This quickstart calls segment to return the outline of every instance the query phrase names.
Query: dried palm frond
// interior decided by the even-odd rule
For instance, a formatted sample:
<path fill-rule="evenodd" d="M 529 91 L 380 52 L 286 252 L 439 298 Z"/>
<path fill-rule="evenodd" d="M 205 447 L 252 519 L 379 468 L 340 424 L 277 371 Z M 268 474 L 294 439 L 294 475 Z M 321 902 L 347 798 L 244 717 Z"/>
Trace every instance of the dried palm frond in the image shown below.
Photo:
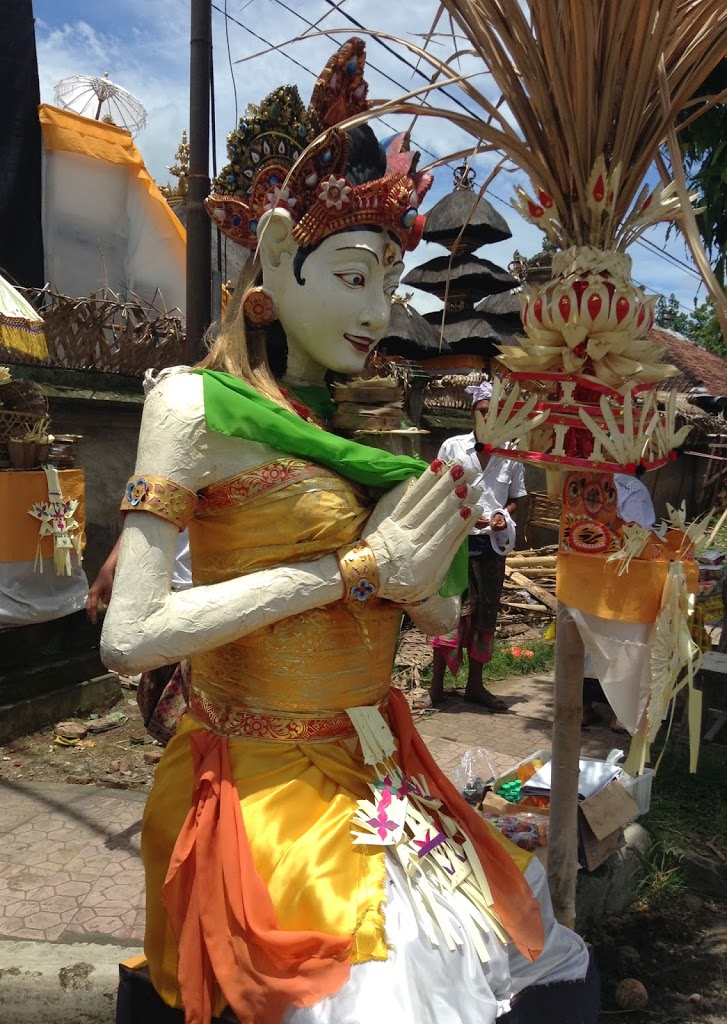
<path fill-rule="evenodd" d="M 676 118 L 727 51 L 727 6 L 720 0 L 588 0 L 443 0 L 442 4 L 491 73 L 510 110 L 511 124 L 495 116 L 494 106 L 486 100 L 482 109 L 493 122 L 480 128 L 481 136 L 513 159 L 552 200 L 561 217 L 567 243 L 614 248 L 615 233 L 635 204 L 640 208 L 647 196 L 637 202 L 645 177 Z M 592 209 L 593 173 L 608 175 L 610 188 L 603 188 L 600 211 Z M 473 87 L 462 86 L 475 99 Z M 450 112 L 455 123 L 459 114 Z"/>
<path fill-rule="evenodd" d="M 643 183 L 666 142 L 675 161 L 674 128 L 679 113 L 689 106 L 704 81 L 727 52 L 727 4 L 721 0 L 441 0 L 453 26 L 452 39 L 456 52 L 444 62 L 414 43 L 378 31 L 372 34 L 405 47 L 433 68 L 433 82 L 457 84 L 467 98 L 471 113 L 431 105 L 435 95 L 431 85 L 394 100 L 374 102 L 372 110 L 350 123 L 391 112 L 443 118 L 472 136 L 480 152 L 499 151 L 525 172 L 533 186 L 533 196 L 521 191 L 517 207 L 542 228 L 560 248 L 590 245 L 602 249 L 625 249 L 644 229 L 658 220 L 679 218 L 693 253 L 702 250 L 679 169 L 674 167 L 675 187 L 665 182 L 652 192 Z M 470 77 L 452 75 L 452 64 L 463 54 L 479 56 L 501 95 L 491 100 Z M 726 329 L 724 296 L 716 291 L 706 258 L 695 257 Z"/>
<path fill-rule="evenodd" d="M 727 52 L 727 3 L 723 0 L 442 0 L 441 9 L 424 41 L 428 44 L 447 13 L 454 50 L 447 61 L 438 59 L 420 45 L 384 32 L 360 30 L 410 51 L 434 70 L 430 83 L 389 100 L 372 100 L 369 109 L 337 125 L 340 131 L 390 113 L 441 118 L 470 135 L 476 152 L 499 152 L 529 176 L 534 195 L 521 190 L 516 206 L 561 248 L 591 246 L 601 250 L 625 249 L 650 225 L 660 220 L 679 219 L 727 336 L 727 303 L 712 274 L 696 228 L 675 143 L 677 115 L 693 105 L 698 90 Z M 475 75 L 454 74 L 452 69 L 461 57 L 479 58 L 500 93 L 494 100 L 474 82 Z M 665 181 L 652 191 L 643 183 L 665 144 L 671 154 L 675 184 Z M 470 108 L 435 106 L 437 91 L 448 85 L 460 88 Z M 472 154 L 470 146 L 436 160 L 431 166 Z M 688 120 L 700 115 L 715 98 L 703 98 Z"/>

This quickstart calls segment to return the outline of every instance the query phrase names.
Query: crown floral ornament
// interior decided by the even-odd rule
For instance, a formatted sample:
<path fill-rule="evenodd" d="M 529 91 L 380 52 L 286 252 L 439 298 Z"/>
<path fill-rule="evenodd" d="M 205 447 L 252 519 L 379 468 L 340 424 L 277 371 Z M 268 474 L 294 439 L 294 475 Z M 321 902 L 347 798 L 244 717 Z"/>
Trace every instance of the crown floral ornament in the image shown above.
<path fill-rule="evenodd" d="M 387 152 L 386 174 L 379 180 L 359 184 L 346 178 L 350 138 L 338 125 L 368 109 L 364 41 L 352 37 L 332 56 L 316 83 L 309 106 L 305 108 L 296 86 L 280 86 L 258 106 L 250 106 L 227 140 L 229 161 L 213 184 L 214 190 L 205 203 L 208 211 L 222 232 L 247 249 L 255 249 L 259 221 L 265 212 L 277 208 L 287 210 L 295 224 L 293 235 L 300 246 L 316 244 L 330 233 L 357 225 L 374 222 L 394 231 L 406 251 L 414 248 L 421 238 L 424 220 L 417 210 L 432 181 L 432 176 L 415 172 L 418 154 L 404 151 L 399 136 Z"/>

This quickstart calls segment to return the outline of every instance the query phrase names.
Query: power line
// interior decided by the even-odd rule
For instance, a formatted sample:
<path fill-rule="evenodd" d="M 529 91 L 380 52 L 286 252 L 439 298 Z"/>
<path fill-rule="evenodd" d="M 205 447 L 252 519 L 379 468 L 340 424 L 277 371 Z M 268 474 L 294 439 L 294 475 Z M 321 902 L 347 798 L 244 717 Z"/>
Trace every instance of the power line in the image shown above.
<path fill-rule="evenodd" d="M 276 50 L 298 67 L 317 79 L 317 74 L 296 59 L 286 49 L 279 49 L 269 40 L 259 34 L 212 2 L 213 9 L 240 27 L 266 46 Z M 369 61 L 369 65 L 380 74 L 388 79 L 399 89 L 405 89 L 400 83 L 392 78 Z M 438 159 L 437 155 L 412 139 L 418 150 L 435 160 Z M 393 132 L 397 132 L 396 127 L 382 117 L 378 117 L 382 124 Z M 295 11 L 290 11 L 311 27 L 315 27 Z M 451 170 L 456 170 L 456 165 L 450 161 L 443 166 L 448 166 Z M 274 1 L 289 10 L 280 0 Z M 325 33 L 327 38 L 332 38 L 329 33 Z"/>
<path fill-rule="evenodd" d="M 636 240 L 638 245 L 651 250 L 663 258 L 669 260 L 677 266 L 692 273 L 701 283 L 701 275 L 697 269 L 680 259 L 672 253 L 668 253 L 666 249 L 662 249 L 649 239 L 642 237 Z"/>
<path fill-rule="evenodd" d="M 210 5 L 227 20 L 233 22 L 267 47 L 277 50 L 295 65 L 317 79 L 316 73 L 292 56 L 287 49 L 278 48 L 270 41 L 213 3 Z M 636 242 L 660 258 L 689 272 L 701 281 L 701 276 L 697 270 L 659 247 L 648 239 L 642 238 Z M 408 60 L 383 41 L 374 36 L 373 38 L 390 53 L 421 77 L 429 80 L 423 72 Z M 314 24 L 282 0 L 274 0 L 278 5 L 295 16 L 310 28 L 316 28 Z M 407 91 L 403 85 L 368 59 L 367 64 L 375 71 L 402 91 Z M 328 5 L 341 14 L 352 24 L 360 29 L 366 28 L 332 0 L 325 0 Z M 511 211 L 512 207 L 510 203 L 489 188 L 484 193 Z M 419 151 L 437 161 L 438 156 L 412 138 L 411 140 Z M 442 88 L 442 92 L 455 102 L 471 116 L 474 116 L 468 108 Z M 397 128 L 380 116 L 378 120 L 391 131 L 396 132 Z M 455 171 L 458 166 L 448 160 L 444 165 Z M 328 32 L 323 32 L 325 36 L 338 44 L 338 40 Z M 680 303 L 681 307 L 689 312 L 688 307 Z"/>

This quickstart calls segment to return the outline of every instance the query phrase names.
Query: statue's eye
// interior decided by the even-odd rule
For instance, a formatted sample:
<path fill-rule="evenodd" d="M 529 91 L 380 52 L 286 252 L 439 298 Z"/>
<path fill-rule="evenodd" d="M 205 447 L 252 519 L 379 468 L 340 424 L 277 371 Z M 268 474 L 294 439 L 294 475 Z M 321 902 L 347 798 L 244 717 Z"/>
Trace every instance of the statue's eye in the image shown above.
<path fill-rule="evenodd" d="M 336 277 L 349 287 L 358 288 L 365 286 L 366 282 L 366 278 L 364 274 L 360 272 L 342 272 L 334 274 Z"/>

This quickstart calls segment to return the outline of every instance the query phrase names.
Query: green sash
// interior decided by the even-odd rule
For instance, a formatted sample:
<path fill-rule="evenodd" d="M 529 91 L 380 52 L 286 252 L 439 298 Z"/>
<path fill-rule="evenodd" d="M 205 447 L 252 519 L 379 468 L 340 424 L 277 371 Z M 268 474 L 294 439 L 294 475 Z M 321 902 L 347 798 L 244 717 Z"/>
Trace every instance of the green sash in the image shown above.
<path fill-rule="evenodd" d="M 312 460 L 359 484 L 385 490 L 412 476 L 419 476 L 428 466 L 424 461 L 366 446 L 322 430 L 264 397 L 243 380 L 222 372 L 206 370 L 196 370 L 202 375 L 206 424 L 209 429 L 231 436 L 268 445 L 287 454 Z M 440 593 L 444 598 L 462 593 L 467 588 L 468 562 L 467 543 L 459 548 Z"/>

